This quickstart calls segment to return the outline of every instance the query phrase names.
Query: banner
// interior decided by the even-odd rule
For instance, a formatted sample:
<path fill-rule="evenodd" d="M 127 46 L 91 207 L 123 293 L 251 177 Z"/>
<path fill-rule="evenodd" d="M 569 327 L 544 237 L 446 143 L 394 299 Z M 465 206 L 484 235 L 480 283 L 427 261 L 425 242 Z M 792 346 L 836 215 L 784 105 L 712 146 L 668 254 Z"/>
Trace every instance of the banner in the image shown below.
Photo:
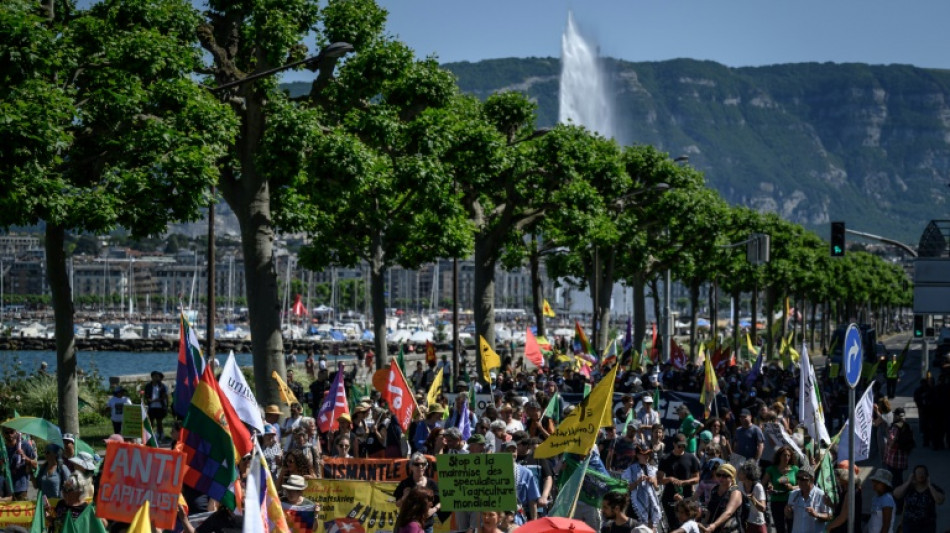
<path fill-rule="evenodd" d="M 105 463 L 103 467 L 96 505 L 97 517 L 129 523 L 146 500 L 150 503 L 151 521 L 157 528 L 170 529 L 175 527 L 178 508 L 178 498 L 182 491 L 186 462 L 184 453 L 177 451 L 116 442 L 108 442 Z"/>
<path fill-rule="evenodd" d="M 856 404 L 855 409 L 855 462 L 866 460 L 869 456 L 872 429 L 873 413 L 873 387 L 869 386 Z M 849 458 L 849 428 L 850 420 L 847 420 L 842 430 L 837 451 L 837 460 L 844 460 Z"/>
<path fill-rule="evenodd" d="M 141 408 L 140 404 L 133 404 L 129 405 L 125 405 L 122 412 L 123 418 L 121 429 L 121 434 L 124 438 L 131 439 L 141 439 L 143 435 Z"/>
<path fill-rule="evenodd" d="M 324 457 L 324 479 L 379 481 L 400 481 L 407 477 L 409 459 L 405 458 L 393 459 L 377 459 L 343 458 Z M 430 464 L 436 461 L 434 456 L 426 456 Z"/>
<path fill-rule="evenodd" d="M 555 430 L 534 452 L 534 458 L 549 458 L 566 452 L 587 455 L 593 447 L 601 427 L 612 425 L 612 403 L 615 380 L 619 366 L 615 366 L 598 384 L 589 395 L 580 403 L 576 409 L 559 424 Z"/>
<path fill-rule="evenodd" d="M 436 457 L 439 482 L 441 509 L 445 511 L 515 511 L 517 507 L 514 476 L 514 462 L 512 454 L 504 453 L 495 454 L 441 454 Z"/>
<path fill-rule="evenodd" d="M 303 496 L 318 505 L 320 510 L 316 518 L 315 532 L 338 533 L 372 533 L 378 531 L 392 531 L 399 510 L 395 503 L 394 492 L 398 483 L 382 482 L 370 482 L 354 480 L 337 480 L 318 479 L 309 481 Z"/>
<path fill-rule="evenodd" d="M 36 502 L 30 501 L 19 501 L 15 502 L 6 502 L 0 503 L 0 527 L 13 526 L 19 526 L 29 530 L 36 508 Z"/>
<path fill-rule="evenodd" d="M 237 363 L 232 349 L 227 359 L 218 378 L 219 385 L 223 394 L 227 397 L 241 421 L 245 423 L 262 434 L 264 424 L 258 404 L 255 397 Z"/>

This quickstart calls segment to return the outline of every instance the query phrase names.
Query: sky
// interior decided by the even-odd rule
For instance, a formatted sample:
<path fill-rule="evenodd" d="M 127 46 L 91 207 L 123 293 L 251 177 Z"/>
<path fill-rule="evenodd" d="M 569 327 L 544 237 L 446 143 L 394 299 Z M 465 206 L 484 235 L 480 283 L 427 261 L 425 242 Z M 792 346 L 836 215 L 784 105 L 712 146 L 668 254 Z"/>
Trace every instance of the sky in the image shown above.
<path fill-rule="evenodd" d="M 570 9 L 585 35 L 599 43 L 602 55 L 632 61 L 653 61 L 677 58 L 708 59 L 730 66 L 753 66 L 806 61 L 858 62 L 876 64 L 900 63 L 933 68 L 950 68 L 950 32 L 945 27 L 950 18 L 950 0 L 603 0 L 377 0 L 390 13 L 387 30 L 414 49 L 419 56 L 436 55 L 441 62 L 470 61 L 509 57 L 560 57 L 560 39 Z"/>

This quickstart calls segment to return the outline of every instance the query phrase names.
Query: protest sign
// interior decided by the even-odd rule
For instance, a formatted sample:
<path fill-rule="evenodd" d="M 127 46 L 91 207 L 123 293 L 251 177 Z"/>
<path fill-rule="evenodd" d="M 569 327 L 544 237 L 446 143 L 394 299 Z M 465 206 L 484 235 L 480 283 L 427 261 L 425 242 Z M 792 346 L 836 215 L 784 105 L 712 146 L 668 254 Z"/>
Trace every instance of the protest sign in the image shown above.
<path fill-rule="evenodd" d="M 10 502 L 0 503 L 0 529 L 9 526 L 19 526 L 29 530 L 36 508 L 36 501 L 18 501 L 16 502 Z"/>
<path fill-rule="evenodd" d="M 408 459 L 404 458 L 396 459 L 372 459 L 350 458 L 338 458 L 324 457 L 323 478 L 330 479 L 365 480 L 370 481 L 400 481 L 408 476 Z M 435 456 L 426 456 L 430 463 L 435 463 Z"/>
<path fill-rule="evenodd" d="M 131 439 L 142 439 L 142 428 L 143 424 L 142 417 L 142 410 L 140 404 L 133 404 L 131 405 L 126 405 L 122 412 L 123 419 L 121 429 L 121 434 L 124 438 Z"/>
<path fill-rule="evenodd" d="M 135 514 L 146 500 L 150 503 L 151 522 L 158 528 L 171 529 L 175 526 L 179 493 L 181 494 L 185 471 L 185 454 L 177 451 L 116 442 L 108 442 L 105 464 L 102 469 L 102 474 L 96 507 L 97 517 L 124 522 L 131 522 Z"/>
<path fill-rule="evenodd" d="M 307 488 L 304 492 L 304 497 L 316 503 L 321 508 L 317 515 L 315 531 L 360 533 L 372 533 L 378 531 L 392 531 L 399 510 L 395 503 L 394 493 L 397 483 L 385 482 L 369 482 L 358 480 L 338 480 L 317 479 L 309 480 Z"/>
<path fill-rule="evenodd" d="M 439 483 L 441 508 L 446 511 L 477 511 L 494 510 L 501 511 L 516 510 L 517 506 L 514 479 L 514 463 L 512 454 L 500 453 L 496 454 L 441 454 L 436 457 L 438 471 L 440 475 Z"/>
<path fill-rule="evenodd" d="M 534 458 L 551 458 L 566 452 L 587 455 L 593 447 L 601 427 L 611 424 L 611 420 L 613 392 L 618 367 L 614 367 L 598 384 L 584 400 L 559 424 L 551 435 L 534 450 Z"/>

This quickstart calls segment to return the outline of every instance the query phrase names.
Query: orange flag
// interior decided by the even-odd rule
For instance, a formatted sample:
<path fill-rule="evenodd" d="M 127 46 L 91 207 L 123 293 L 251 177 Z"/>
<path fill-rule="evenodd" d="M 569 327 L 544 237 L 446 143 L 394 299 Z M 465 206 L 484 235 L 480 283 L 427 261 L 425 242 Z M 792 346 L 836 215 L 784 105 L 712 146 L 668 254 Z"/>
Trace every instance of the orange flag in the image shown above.
<path fill-rule="evenodd" d="M 426 365 L 432 364 L 436 364 L 437 362 L 435 346 L 432 342 L 427 340 L 426 343 Z"/>

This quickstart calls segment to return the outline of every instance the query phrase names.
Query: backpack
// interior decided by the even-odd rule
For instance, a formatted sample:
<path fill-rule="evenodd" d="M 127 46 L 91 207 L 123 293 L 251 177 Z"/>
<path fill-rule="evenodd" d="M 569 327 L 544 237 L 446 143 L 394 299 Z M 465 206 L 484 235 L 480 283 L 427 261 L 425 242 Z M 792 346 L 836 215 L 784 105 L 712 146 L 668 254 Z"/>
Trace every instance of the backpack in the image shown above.
<path fill-rule="evenodd" d="M 751 512 L 752 505 L 751 500 L 736 484 L 731 490 L 739 490 L 742 497 L 742 501 L 735 513 L 743 530 L 745 529 L 744 525 L 748 522 Z"/>
<path fill-rule="evenodd" d="M 912 451 L 916 445 L 914 438 L 913 431 L 905 421 L 901 426 L 898 433 L 897 442 L 898 449 L 904 453 L 908 453 Z"/>

